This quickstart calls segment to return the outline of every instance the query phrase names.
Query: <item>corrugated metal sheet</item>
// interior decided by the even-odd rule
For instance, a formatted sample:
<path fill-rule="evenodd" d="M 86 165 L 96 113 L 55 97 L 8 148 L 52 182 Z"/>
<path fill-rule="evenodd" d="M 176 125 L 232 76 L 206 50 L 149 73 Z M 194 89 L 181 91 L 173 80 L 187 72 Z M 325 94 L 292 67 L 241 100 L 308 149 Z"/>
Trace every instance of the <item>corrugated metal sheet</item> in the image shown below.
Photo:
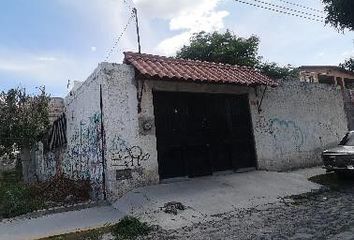
<path fill-rule="evenodd" d="M 148 79 L 150 78 L 154 79 L 171 80 L 196 81 L 201 82 L 224 83 L 229 83 L 250 86 L 260 85 L 277 86 L 277 83 L 257 70 L 249 67 L 244 67 L 225 64 L 220 64 L 216 63 L 191 60 L 177 59 L 169 57 L 147 54 L 142 54 L 131 52 L 124 52 L 125 56 L 124 63 L 133 65 L 138 71 Z"/>
<path fill-rule="evenodd" d="M 58 147 L 60 147 L 66 144 L 67 142 L 66 131 L 67 127 L 66 116 L 64 112 L 58 119 L 54 121 L 49 131 L 48 138 L 48 142 L 49 150 L 52 150 Z"/>

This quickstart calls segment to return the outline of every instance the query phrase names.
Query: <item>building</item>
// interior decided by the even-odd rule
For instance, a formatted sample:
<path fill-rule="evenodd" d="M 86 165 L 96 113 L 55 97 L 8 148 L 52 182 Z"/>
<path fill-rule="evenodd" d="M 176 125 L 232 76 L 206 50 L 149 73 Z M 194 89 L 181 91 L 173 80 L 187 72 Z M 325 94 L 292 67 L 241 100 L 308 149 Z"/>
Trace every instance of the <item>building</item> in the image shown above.
<path fill-rule="evenodd" d="M 50 124 L 54 124 L 53 123 L 64 111 L 65 104 L 64 103 L 64 99 L 59 97 L 51 97 L 49 103 L 48 109 L 49 115 L 49 120 Z"/>
<path fill-rule="evenodd" d="M 354 73 L 337 66 L 301 66 L 299 69 L 300 79 L 301 81 L 313 83 L 320 83 L 338 85 L 342 87 L 342 88 L 346 88 L 350 89 L 354 88 Z"/>
<path fill-rule="evenodd" d="M 58 124 L 49 140 L 55 146 L 36 159 L 37 174 L 41 174 L 47 178 L 56 174 L 63 174 L 74 179 L 81 178 L 90 179 L 93 191 L 93 198 L 100 199 L 107 197 L 111 202 L 137 187 L 158 183 L 173 178 L 184 178 L 211 175 L 221 171 L 243 171 L 255 169 L 263 170 L 280 171 L 317 165 L 321 163 L 320 153 L 324 147 L 337 143 L 347 130 L 347 122 L 341 90 L 331 85 L 313 84 L 294 80 L 276 82 L 251 68 L 197 61 L 176 59 L 153 55 L 126 52 L 123 64 L 101 63 L 91 76 L 65 98 L 65 113 L 54 125 Z M 65 136 L 56 137 L 56 132 L 62 134 L 64 129 Z"/>

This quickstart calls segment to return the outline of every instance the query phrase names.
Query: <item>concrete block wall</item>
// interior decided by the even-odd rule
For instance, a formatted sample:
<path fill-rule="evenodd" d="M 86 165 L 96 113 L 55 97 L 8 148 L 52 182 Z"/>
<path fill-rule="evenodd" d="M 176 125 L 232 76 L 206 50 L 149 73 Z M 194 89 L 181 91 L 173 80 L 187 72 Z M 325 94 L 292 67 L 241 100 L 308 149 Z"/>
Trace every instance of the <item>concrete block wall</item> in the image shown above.
<path fill-rule="evenodd" d="M 257 110 L 256 101 L 252 101 L 252 99 L 260 99 L 260 95 L 256 98 L 254 92 L 251 93 L 251 108 L 259 169 L 272 170 L 286 170 L 298 168 L 304 168 L 321 164 L 321 152 L 326 148 L 338 144 L 340 140 L 344 135 L 348 128 L 347 120 L 344 108 L 343 96 L 340 89 L 329 85 L 308 83 L 295 80 L 281 81 L 278 88 L 268 89 L 265 94 L 260 113 Z"/>

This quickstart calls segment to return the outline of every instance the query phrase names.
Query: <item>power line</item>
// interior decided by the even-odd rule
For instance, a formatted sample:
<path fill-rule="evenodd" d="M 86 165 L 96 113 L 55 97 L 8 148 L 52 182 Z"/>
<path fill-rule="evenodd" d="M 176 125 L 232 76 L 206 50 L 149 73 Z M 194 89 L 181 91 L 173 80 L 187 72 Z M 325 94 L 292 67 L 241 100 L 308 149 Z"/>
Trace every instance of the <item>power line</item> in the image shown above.
<path fill-rule="evenodd" d="M 129 9 L 129 11 L 132 11 L 134 7 L 127 1 L 129 0 L 123 0 L 124 5 L 126 5 Z M 130 1 L 133 5 L 134 5 L 134 2 Z"/>
<path fill-rule="evenodd" d="M 249 5 L 255 7 L 260 8 L 271 11 L 275 12 L 292 16 L 302 18 L 308 20 L 319 22 L 323 22 L 324 24 L 324 21 L 317 18 L 314 18 L 298 14 L 285 11 L 277 9 L 271 7 L 267 7 L 263 5 L 247 2 L 246 2 L 242 0 L 233 0 L 240 3 Z"/>
<path fill-rule="evenodd" d="M 267 2 L 259 0 L 253 0 L 253 1 L 267 5 L 278 8 L 283 9 L 287 11 L 295 12 L 303 15 L 307 15 L 312 17 L 324 19 L 326 17 L 310 13 L 288 7 L 280 5 L 274 4 Z"/>
<path fill-rule="evenodd" d="M 291 5 L 299 7 L 305 9 L 310 10 L 315 12 L 324 13 L 325 13 L 324 11 L 310 7 L 303 5 L 287 1 L 283 0 L 278 0 L 278 1 Z"/>
<path fill-rule="evenodd" d="M 115 42 L 114 42 L 113 46 L 108 53 L 105 59 L 106 62 L 111 56 L 113 52 L 118 46 L 118 44 L 120 40 L 126 31 L 128 27 L 132 21 L 135 16 L 133 11 L 132 13 L 131 11 L 131 14 L 125 26 L 119 36 L 117 37 Z"/>

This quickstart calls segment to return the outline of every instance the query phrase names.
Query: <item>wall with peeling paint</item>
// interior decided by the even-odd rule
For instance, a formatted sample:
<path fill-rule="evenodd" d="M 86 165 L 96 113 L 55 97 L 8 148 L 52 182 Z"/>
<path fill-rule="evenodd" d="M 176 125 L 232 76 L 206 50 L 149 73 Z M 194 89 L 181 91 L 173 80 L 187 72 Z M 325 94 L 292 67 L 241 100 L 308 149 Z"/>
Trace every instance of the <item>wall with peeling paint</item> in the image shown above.
<path fill-rule="evenodd" d="M 261 107 L 262 111 L 258 113 L 256 103 L 251 101 L 252 116 L 253 122 L 259 169 L 276 170 L 287 170 L 295 168 L 302 168 L 321 164 L 321 153 L 324 148 L 338 144 L 340 140 L 344 135 L 347 130 L 347 120 L 344 108 L 344 104 L 341 89 L 323 84 L 314 84 L 302 82 L 296 80 L 282 81 L 277 88 L 269 89 L 265 92 L 264 100 Z"/>

